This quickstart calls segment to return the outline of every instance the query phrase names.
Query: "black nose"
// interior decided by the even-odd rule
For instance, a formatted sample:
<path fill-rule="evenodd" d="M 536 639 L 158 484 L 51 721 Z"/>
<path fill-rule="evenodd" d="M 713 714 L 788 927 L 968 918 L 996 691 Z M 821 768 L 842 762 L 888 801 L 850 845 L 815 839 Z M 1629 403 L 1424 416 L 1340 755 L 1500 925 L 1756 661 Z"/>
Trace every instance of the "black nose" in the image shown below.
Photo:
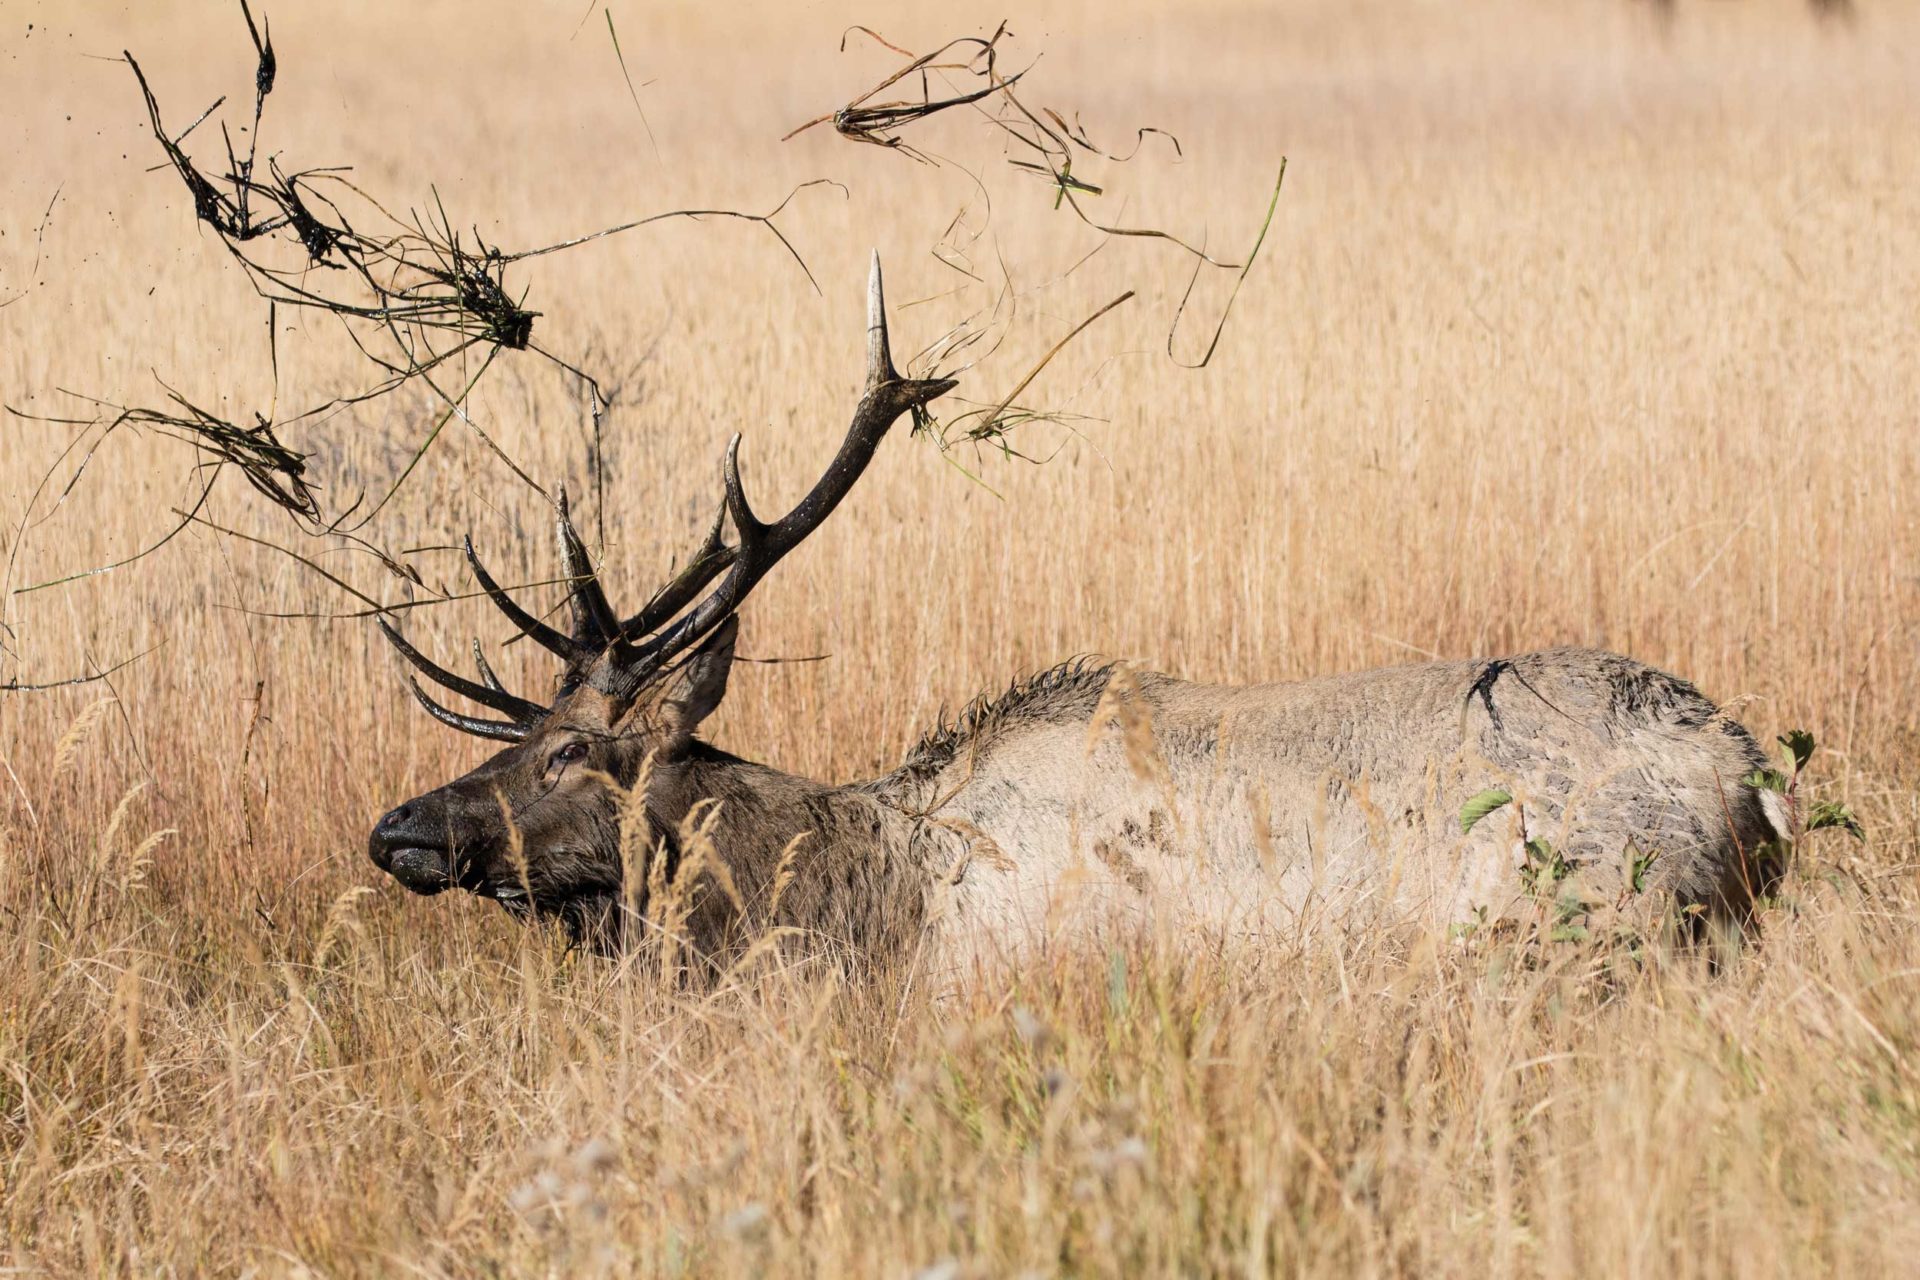
<path fill-rule="evenodd" d="M 381 871 L 390 871 L 392 853 L 395 848 L 404 847 L 410 843 L 405 837 L 409 820 L 413 815 L 413 807 L 410 802 L 396 807 L 385 814 L 377 821 L 369 845 L 369 858 Z"/>
<path fill-rule="evenodd" d="M 451 886 L 453 880 L 447 814 L 430 796 L 412 800 L 386 813 L 377 822 L 368 840 L 368 855 L 373 864 L 416 893 L 435 894 Z"/>

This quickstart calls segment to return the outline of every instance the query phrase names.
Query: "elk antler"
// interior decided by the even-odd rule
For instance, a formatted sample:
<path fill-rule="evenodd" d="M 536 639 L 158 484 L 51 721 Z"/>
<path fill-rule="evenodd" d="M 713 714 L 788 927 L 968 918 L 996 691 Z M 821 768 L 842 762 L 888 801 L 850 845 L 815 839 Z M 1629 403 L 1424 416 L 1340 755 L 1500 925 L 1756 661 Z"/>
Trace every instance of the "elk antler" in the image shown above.
<path fill-rule="evenodd" d="M 532 725 L 547 712 L 545 707 L 512 694 L 503 687 L 486 661 L 476 639 L 474 643 L 474 657 L 484 683 L 477 683 L 443 669 L 419 652 L 384 618 L 377 618 L 378 625 L 403 658 L 432 680 L 453 692 L 509 716 L 509 721 L 493 721 L 459 714 L 436 704 L 410 676 L 409 684 L 417 700 L 438 720 L 462 731 L 485 737 L 513 741 L 524 740 Z"/>
<path fill-rule="evenodd" d="M 571 583 L 569 598 L 573 620 L 572 640 L 579 649 L 596 653 L 603 650 L 620 635 L 620 625 L 597 575 L 586 547 L 571 523 L 566 495 L 563 490 L 558 502 L 558 534 L 567 573 Z"/>
<path fill-rule="evenodd" d="M 522 633 L 560 657 L 570 662 L 583 655 L 582 650 L 572 639 L 538 619 L 521 607 L 492 577 L 478 558 L 470 536 L 465 541 L 465 552 L 476 579 L 494 603 Z"/>
<path fill-rule="evenodd" d="M 953 379 L 901 379 L 891 361 L 880 262 L 874 253 L 868 286 L 867 376 L 865 389 L 841 446 L 813 487 L 780 519 L 766 523 L 755 517 L 741 482 L 738 459 L 740 434 L 732 436 L 723 461 L 724 501 L 701 544 L 683 568 L 651 597 L 640 612 L 623 621 L 614 613 L 586 547 L 571 523 L 564 493 L 559 501 L 558 532 L 570 588 L 571 634 L 562 633 L 521 607 L 482 566 L 469 537 L 464 549 L 478 585 L 521 632 L 575 667 L 612 649 L 619 684 L 631 693 L 732 615 L 761 578 L 826 519 L 860 478 L 893 422 L 958 385 Z M 437 667 L 382 617 L 379 624 L 404 659 L 442 687 L 510 717 L 506 722 L 461 715 L 437 704 L 409 677 L 415 697 L 438 720 L 464 732 L 507 741 L 522 741 L 548 709 L 505 690 L 475 640 L 473 650 L 480 683 Z M 729 522 L 737 538 L 732 545 L 724 537 Z M 703 598 L 695 598 L 718 578 L 720 582 Z"/>
<path fill-rule="evenodd" d="M 741 437 L 736 432 L 726 450 L 723 466 L 724 498 L 721 512 L 695 556 L 638 614 L 621 624 L 622 668 L 630 685 L 638 686 L 730 616 L 764 575 L 784 556 L 819 527 L 860 478 L 888 430 L 901 415 L 913 411 L 957 385 L 952 379 L 902 379 L 893 366 L 890 353 L 881 268 L 877 252 L 873 253 L 868 290 L 866 387 L 840 448 L 814 486 L 785 515 L 769 523 L 755 517 L 739 474 L 738 453 Z M 684 613 L 679 613 L 699 591 L 724 572 L 718 586 Z M 723 526 L 731 522 L 738 540 L 730 547 L 722 541 Z"/>
<path fill-rule="evenodd" d="M 718 574 L 733 564 L 737 549 L 725 543 L 723 536 L 727 515 L 724 499 L 702 544 L 679 573 L 651 597 L 641 611 L 620 625 L 624 636 L 642 637 L 654 631 L 675 616 Z"/>

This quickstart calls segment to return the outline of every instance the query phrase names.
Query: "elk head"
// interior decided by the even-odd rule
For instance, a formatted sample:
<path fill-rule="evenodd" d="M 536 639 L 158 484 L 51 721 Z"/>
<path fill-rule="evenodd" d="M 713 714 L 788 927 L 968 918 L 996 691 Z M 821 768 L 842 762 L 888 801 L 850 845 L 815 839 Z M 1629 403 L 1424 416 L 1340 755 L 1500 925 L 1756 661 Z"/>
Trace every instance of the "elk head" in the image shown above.
<path fill-rule="evenodd" d="M 418 651 L 384 617 L 379 624 L 404 659 L 440 686 L 505 718 L 481 718 L 442 707 L 409 676 L 414 695 L 435 719 L 464 732 L 511 744 L 472 772 L 396 807 L 379 819 L 369 840 L 369 858 L 411 891 L 431 895 L 456 886 L 499 901 L 516 915 L 558 917 L 578 936 L 596 931 L 619 899 L 621 792 L 633 785 L 650 757 L 654 791 L 674 795 L 673 773 L 700 750 L 694 732 L 724 697 L 737 631 L 736 611 L 761 577 L 823 522 L 857 481 L 893 422 L 956 386 L 950 379 L 902 379 L 890 361 L 879 260 L 874 256 L 868 291 L 867 382 L 848 433 L 821 477 L 787 514 L 769 523 L 755 516 L 740 482 L 737 433 L 725 451 L 721 507 L 697 552 L 637 613 L 622 620 L 614 611 L 561 500 L 558 532 L 569 583 L 570 630 L 563 633 L 528 612 L 485 570 L 468 539 L 466 553 L 477 583 L 520 632 L 565 661 L 556 697 L 546 705 L 513 695 L 495 675 L 476 640 L 477 681 L 448 672 Z M 668 831 L 678 815 L 653 815 L 649 818 Z"/>

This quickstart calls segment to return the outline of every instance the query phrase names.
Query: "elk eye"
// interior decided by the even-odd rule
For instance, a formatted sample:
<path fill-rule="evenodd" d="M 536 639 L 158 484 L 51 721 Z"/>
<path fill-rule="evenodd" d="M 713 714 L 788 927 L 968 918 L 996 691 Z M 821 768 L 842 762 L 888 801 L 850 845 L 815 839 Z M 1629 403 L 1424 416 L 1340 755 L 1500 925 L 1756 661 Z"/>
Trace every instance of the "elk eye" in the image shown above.
<path fill-rule="evenodd" d="M 566 744 L 557 749 L 551 757 L 551 763 L 557 765 L 564 765 L 577 762 L 585 758 L 588 753 L 588 747 L 586 743 L 579 741 L 575 741 Z"/>

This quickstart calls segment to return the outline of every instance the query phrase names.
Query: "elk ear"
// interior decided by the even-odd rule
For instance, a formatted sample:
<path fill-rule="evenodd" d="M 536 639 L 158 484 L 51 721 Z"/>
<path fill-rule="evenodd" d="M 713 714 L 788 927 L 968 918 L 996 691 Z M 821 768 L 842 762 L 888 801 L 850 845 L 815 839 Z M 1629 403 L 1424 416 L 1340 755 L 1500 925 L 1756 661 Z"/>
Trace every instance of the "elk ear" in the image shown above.
<path fill-rule="evenodd" d="M 699 724 L 716 710 L 725 696 L 738 633 L 738 617 L 729 617 L 670 676 L 657 704 L 662 721 L 675 746 L 683 746 L 693 735 Z"/>

